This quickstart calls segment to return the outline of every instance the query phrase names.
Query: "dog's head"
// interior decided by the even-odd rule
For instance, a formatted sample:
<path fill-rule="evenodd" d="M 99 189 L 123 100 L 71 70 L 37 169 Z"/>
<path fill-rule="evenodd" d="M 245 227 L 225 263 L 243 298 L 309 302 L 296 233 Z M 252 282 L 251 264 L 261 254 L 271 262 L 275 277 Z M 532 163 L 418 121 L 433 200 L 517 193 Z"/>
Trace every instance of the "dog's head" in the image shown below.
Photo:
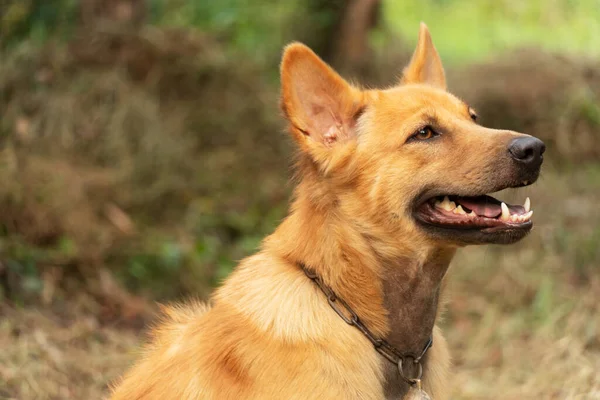
<path fill-rule="evenodd" d="M 529 185 L 538 179 L 545 145 L 535 137 L 511 131 L 485 128 L 477 123 L 476 112 L 464 102 L 446 91 L 446 79 L 440 59 L 426 26 L 422 24 L 417 47 L 397 86 L 384 90 L 362 90 L 349 84 L 303 44 L 291 44 L 286 48 L 281 66 L 282 84 L 282 107 L 290 125 L 290 130 L 301 150 L 304 169 L 301 173 L 311 175 L 320 182 L 319 194 L 335 198 L 337 213 L 352 219 L 358 226 L 391 235 L 402 233 L 417 241 L 434 241 L 455 245 L 486 243 L 513 243 L 524 237 L 532 228 L 529 200 L 522 206 L 505 204 L 487 195 L 502 189 Z"/>

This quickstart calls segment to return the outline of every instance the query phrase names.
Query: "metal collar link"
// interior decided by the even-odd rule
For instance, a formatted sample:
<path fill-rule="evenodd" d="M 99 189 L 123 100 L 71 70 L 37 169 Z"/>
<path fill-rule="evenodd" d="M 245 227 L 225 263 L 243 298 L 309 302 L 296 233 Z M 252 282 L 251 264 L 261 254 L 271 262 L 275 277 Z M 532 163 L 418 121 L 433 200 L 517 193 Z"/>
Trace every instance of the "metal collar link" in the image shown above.
<path fill-rule="evenodd" d="M 354 311 L 350 308 L 346 302 L 335 294 L 332 289 L 325 285 L 319 276 L 315 273 L 307 268 L 304 263 L 298 263 L 306 275 L 314 282 L 326 296 L 329 304 L 338 315 L 348 324 L 355 327 L 362 332 L 373 345 L 376 351 L 397 366 L 400 376 L 409 384 L 420 388 L 420 383 L 423 371 L 421 360 L 434 342 L 431 335 L 420 354 L 406 352 L 404 353 L 400 352 L 383 339 L 377 338 L 362 322 Z M 408 364 L 413 363 L 417 369 L 416 375 L 413 377 L 406 376 L 403 366 L 407 365 L 408 359 L 413 360 Z"/>

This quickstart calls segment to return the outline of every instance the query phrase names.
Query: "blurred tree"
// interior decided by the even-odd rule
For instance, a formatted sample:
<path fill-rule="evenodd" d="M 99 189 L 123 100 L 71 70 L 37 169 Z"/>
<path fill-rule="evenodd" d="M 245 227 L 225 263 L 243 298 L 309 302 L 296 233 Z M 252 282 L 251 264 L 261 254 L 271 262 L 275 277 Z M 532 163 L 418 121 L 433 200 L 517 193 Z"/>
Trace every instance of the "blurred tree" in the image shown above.
<path fill-rule="evenodd" d="M 371 50 L 369 43 L 369 32 L 378 25 L 380 18 L 381 4 L 380 0 L 350 0 L 342 17 L 338 29 L 337 35 L 334 39 L 335 43 L 334 53 L 332 55 L 332 63 L 343 73 L 349 75 L 363 75 L 370 62 Z"/>
<path fill-rule="evenodd" d="M 335 46 L 334 38 L 338 30 L 349 3 L 349 0 L 307 0 L 305 4 L 304 20 L 294 26 L 294 35 L 311 47 L 317 53 L 327 61 L 331 61 Z"/>
<path fill-rule="evenodd" d="M 305 5 L 305 21 L 297 25 L 296 37 L 303 41 L 322 57 L 346 75 L 361 75 L 365 66 L 368 62 L 370 51 L 368 36 L 370 31 L 378 25 L 380 18 L 381 0 L 308 0 Z"/>

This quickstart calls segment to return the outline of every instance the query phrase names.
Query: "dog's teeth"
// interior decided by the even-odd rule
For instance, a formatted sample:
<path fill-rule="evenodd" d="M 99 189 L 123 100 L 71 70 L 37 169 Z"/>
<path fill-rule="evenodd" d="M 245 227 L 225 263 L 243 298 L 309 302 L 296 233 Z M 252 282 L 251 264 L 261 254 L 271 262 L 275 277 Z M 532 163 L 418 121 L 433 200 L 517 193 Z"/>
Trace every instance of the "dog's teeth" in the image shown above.
<path fill-rule="evenodd" d="M 507 205 L 503 202 L 501 203 L 501 207 L 502 213 L 500 219 L 505 221 L 509 221 L 511 216 Z"/>
<path fill-rule="evenodd" d="M 524 203 L 524 208 L 526 213 L 528 213 L 530 210 L 531 204 L 530 199 L 531 198 L 527 197 Z"/>
<path fill-rule="evenodd" d="M 522 215 L 523 221 L 527 221 L 531 219 L 531 217 L 533 214 L 533 210 L 530 211 L 526 213 L 527 214 Z"/>
<path fill-rule="evenodd" d="M 458 205 L 453 211 L 454 214 L 459 214 L 466 215 L 466 213 L 462 207 L 461 205 Z"/>
<path fill-rule="evenodd" d="M 456 208 L 456 204 L 452 201 L 449 200 L 448 196 L 445 196 L 444 199 L 441 204 L 441 208 L 445 210 L 446 211 L 452 211 Z"/>
<path fill-rule="evenodd" d="M 468 215 L 470 217 L 477 217 L 477 215 L 478 214 L 474 213 L 474 211 L 471 211 Z"/>

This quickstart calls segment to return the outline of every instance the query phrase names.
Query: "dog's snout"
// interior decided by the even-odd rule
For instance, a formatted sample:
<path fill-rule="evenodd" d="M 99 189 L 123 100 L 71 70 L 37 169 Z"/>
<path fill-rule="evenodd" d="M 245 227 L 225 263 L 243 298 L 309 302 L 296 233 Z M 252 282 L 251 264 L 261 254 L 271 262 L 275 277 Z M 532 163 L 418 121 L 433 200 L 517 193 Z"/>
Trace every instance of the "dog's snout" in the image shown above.
<path fill-rule="evenodd" d="M 534 137 L 529 136 L 515 139 L 508 145 L 508 150 L 512 158 L 516 161 L 530 167 L 539 167 L 543 160 L 543 154 L 545 150 L 545 144 L 540 140 Z"/>

